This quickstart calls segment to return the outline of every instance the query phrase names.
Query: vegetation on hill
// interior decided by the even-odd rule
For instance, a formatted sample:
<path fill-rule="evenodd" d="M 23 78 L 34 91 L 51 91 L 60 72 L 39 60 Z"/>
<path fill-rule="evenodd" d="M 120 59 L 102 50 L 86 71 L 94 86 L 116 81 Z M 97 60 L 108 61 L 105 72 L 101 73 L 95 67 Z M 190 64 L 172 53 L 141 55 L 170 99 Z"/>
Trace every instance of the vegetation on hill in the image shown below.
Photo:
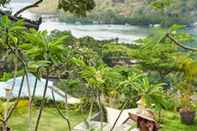
<path fill-rule="evenodd" d="M 126 0 L 122 1 L 104 0 L 95 0 L 96 6 L 94 10 L 89 13 L 87 18 L 82 18 L 66 13 L 66 14 L 60 11 L 56 10 L 57 1 L 53 0 L 47 0 L 42 4 L 41 4 L 40 8 L 34 9 L 33 12 L 48 13 L 55 12 L 59 14 L 59 19 L 66 22 L 71 23 L 80 22 L 84 24 L 100 23 L 101 24 L 130 24 L 143 25 L 158 24 L 162 24 L 163 26 L 167 26 L 171 25 L 175 23 L 178 24 L 182 24 L 189 25 L 193 23 L 196 19 L 197 11 L 197 4 L 196 0 L 187 0 L 189 1 L 182 0 L 170 0 L 170 4 L 159 11 L 157 9 L 162 5 L 156 2 L 140 0 Z"/>

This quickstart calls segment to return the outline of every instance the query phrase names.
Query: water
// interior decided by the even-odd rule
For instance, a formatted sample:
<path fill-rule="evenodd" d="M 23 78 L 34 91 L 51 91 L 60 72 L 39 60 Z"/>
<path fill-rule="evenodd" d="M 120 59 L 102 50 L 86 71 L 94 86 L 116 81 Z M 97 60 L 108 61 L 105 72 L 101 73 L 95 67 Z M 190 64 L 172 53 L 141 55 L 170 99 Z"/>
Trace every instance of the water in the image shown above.
<path fill-rule="evenodd" d="M 46 30 L 51 31 L 56 29 L 62 31 L 70 31 L 73 35 L 74 36 L 78 38 L 81 37 L 90 36 L 98 40 L 103 40 L 116 39 L 118 38 L 120 43 L 121 42 L 130 43 L 140 38 L 141 38 L 145 37 L 148 33 L 148 29 L 135 26 L 117 25 L 80 25 L 68 24 L 60 22 L 47 21 L 40 25 L 40 30 Z"/>

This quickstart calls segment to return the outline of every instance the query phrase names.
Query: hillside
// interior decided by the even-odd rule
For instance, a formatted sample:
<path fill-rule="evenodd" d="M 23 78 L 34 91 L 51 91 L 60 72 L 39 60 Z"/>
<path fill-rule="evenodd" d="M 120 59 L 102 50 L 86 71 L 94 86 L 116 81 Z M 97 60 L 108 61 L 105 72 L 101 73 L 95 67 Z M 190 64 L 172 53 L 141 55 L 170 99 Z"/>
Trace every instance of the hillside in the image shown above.
<path fill-rule="evenodd" d="M 132 15 L 136 8 L 138 8 L 142 6 L 143 4 L 143 0 L 95 0 L 97 7 L 92 11 L 95 12 L 106 10 L 113 10 L 120 14 L 125 16 L 129 16 Z M 44 2 L 37 8 L 31 9 L 32 12 L 37 13 L 57 13 L 57 0 L 44 0 Z"/>
<path fill-rule="evenodd" d="M 133 15 L 136 10 L 137 9 L 144 5 L 144 1 L 142 0 L 104 0 L 106 1 L 100 0 L 96 0 L 96 5 L 97 5 L 94 11 L 112 10 L 113 10 L 119 14 L 122 15 L 126 16 L 130 16 Z"/>
<path fill-rule="evenodd" d="M 57 0 L 43 0 L 45 1 L 41 4 L 40 5 L 39 7 L 35 8 L 33 8 L 30 10 L 31 12 L 41 14 L 41 13 L 48 14 L 52 14 L 57 13 L 57 4 L 58 6 Z"/>
<path fill-rule="evenodd" d="M 57 0 L 46 0 L 37 8 L 31 9 L 32 12 L 37 13 L 58 14 L 60 20 L 69 23 L 74 23 L 79 22 L 83 24 L 90 24 L 94 23 L 107 24 L 131 24 L 140 25 L 161 24 L 167 26 L 171 25 L 175 23 L 188 25 L 192 23 L 196 20 L 197 12 L 197 1 L 195 0 L 188 0 L 187 2 L 184 0 L 173 0 L 173 3 L 172 3 L 161 12 L 153 9 L 151 6 L 147 6 L 147 4 L 145 4 L 144 0 L 95 0 L 96 6 L 94 10 L 93 10 L 89 13 L 88 14 L 87 18 L 81 18 L 71 15 L 71 14 L 60 11 L 57 10 Z"/>

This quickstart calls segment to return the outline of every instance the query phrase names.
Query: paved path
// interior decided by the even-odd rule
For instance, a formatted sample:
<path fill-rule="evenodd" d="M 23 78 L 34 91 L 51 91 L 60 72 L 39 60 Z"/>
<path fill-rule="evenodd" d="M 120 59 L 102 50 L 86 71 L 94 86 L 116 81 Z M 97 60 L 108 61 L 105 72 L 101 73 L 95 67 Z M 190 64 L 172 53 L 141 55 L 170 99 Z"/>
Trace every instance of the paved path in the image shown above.
<path fill-rule="evenodd" d="M 123 124 L 123 123 L 128 117 L 128 113 L 131 112 L 135 111 L 137 109 L 127 109 L 129 110 L 124 110 L 113 131 L 128 131 L 128 130 L 131 126 L 135 124 L 133 121 L 129 120 L 127 123 Z M 121 111 L 113 108 L 106 107 L 107 114 L 107 118 L 108 122 L 102 124 L 104 125 L 103 131 L 110 131 L 110 130 L 117 118 L 120 112 Z M 81 123 L 75 127 L 74 128 L 72 131 L 87 131 L 87 127 L 85 122 L 83 122 Z M 101 122 L 94 120 L 94 119 L 93 117 L 92 121 L 89 122 L 90 127 L 99 129 L 101 125 Z"/>

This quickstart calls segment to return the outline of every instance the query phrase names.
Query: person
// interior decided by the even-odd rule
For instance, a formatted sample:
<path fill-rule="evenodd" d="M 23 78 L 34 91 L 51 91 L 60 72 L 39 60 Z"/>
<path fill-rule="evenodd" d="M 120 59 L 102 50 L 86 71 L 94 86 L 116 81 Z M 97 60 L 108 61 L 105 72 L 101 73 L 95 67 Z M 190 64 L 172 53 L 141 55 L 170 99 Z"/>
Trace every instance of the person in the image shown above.
<path fill-rule="evenodd" d="M 139 109 L 131 113 L 129 113 L 129 117 L 122 123 L 125 123 L 130 119 L 137 123 L 137 128 L 132 129 L 129 131 L 158 131 L 159 127 L 155 120 L 154 115 L 154 114 L 151 110 L 147 109 L 139 110 Z"/>

